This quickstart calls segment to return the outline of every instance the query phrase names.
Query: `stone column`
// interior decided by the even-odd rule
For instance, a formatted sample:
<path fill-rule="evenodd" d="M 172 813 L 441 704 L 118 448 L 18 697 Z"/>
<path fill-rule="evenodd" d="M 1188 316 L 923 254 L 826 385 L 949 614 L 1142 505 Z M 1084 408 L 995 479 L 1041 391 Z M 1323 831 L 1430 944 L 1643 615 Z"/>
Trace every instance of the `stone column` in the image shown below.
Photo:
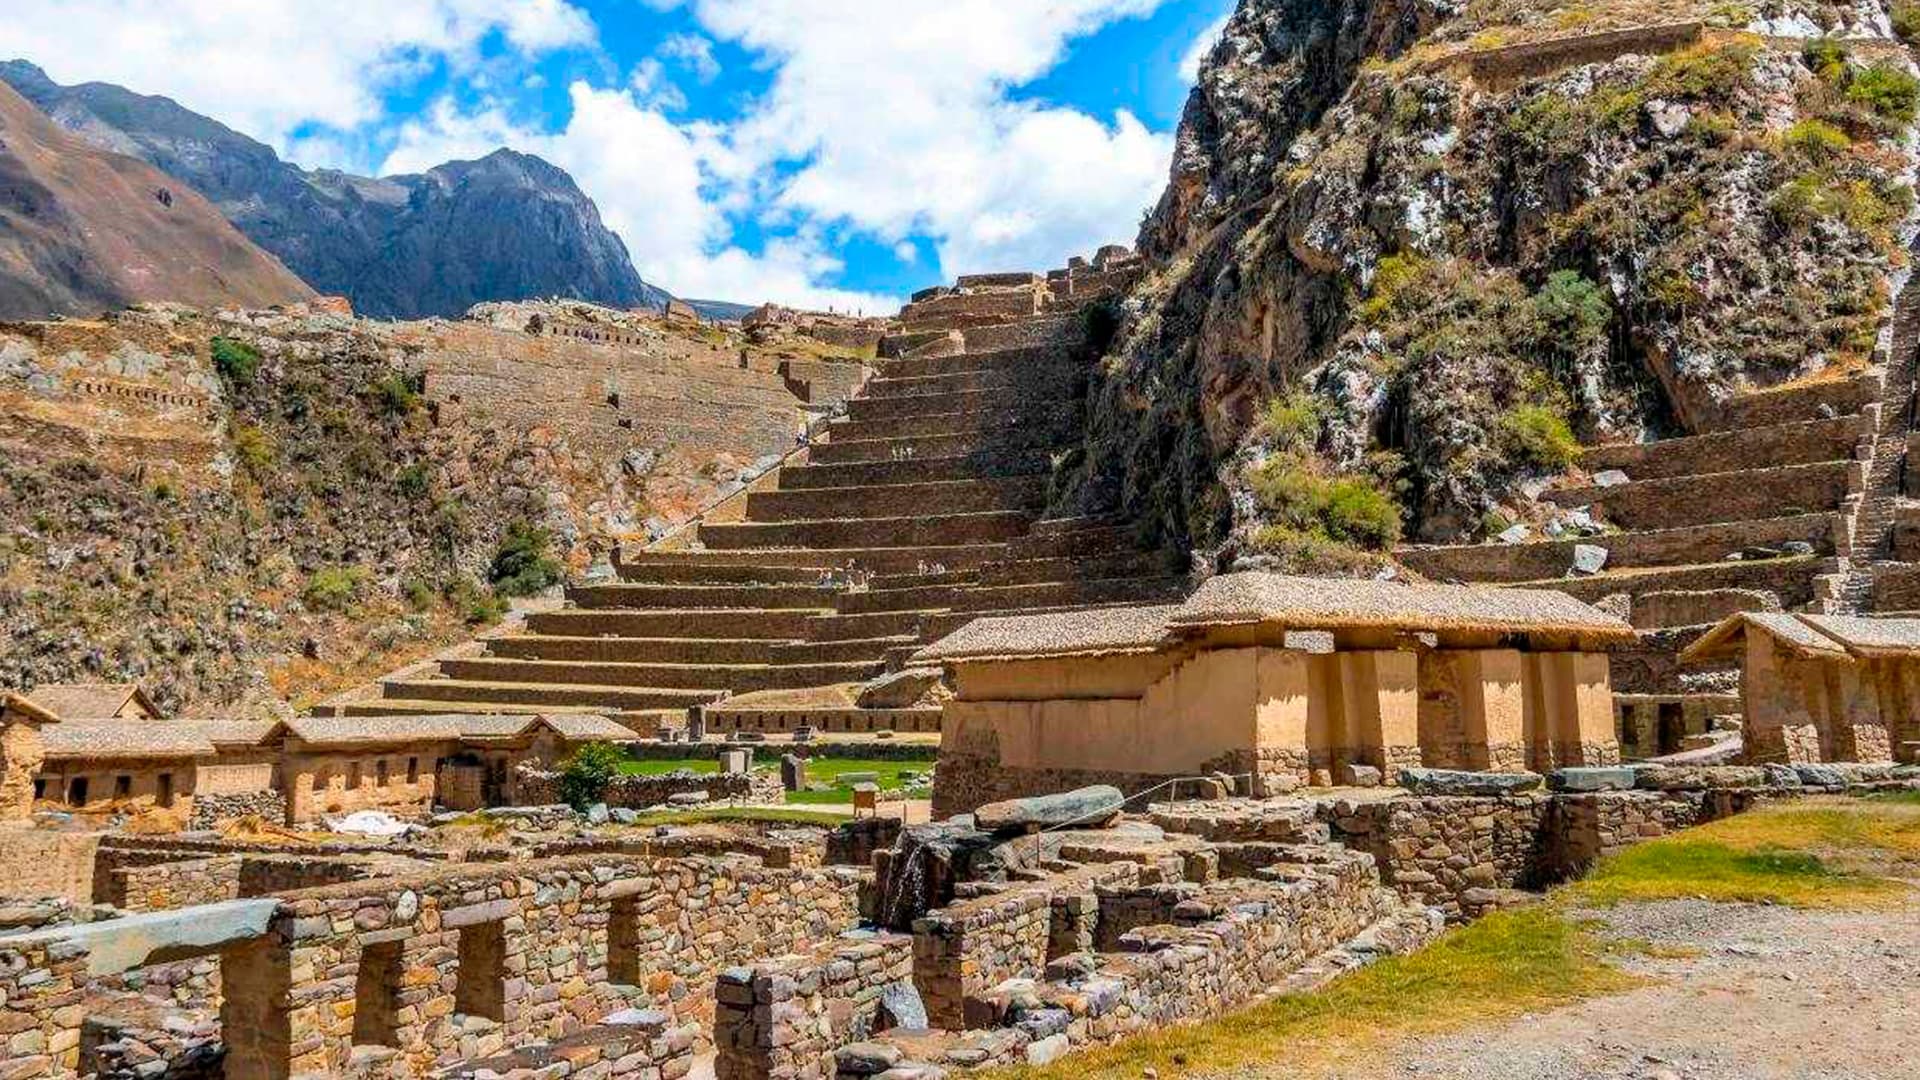
<path fill-rule="evenodd" d="M 1344 712 L 1343 738 L 1337 740 L 1336 769 L 1348 762 L 1377 766 L 1390 781 L 1399 767 L 1421 764 L 1418 734 L 1418 660 L 1413 652 L 1393 650 L 1369 650 L 1336 653 L 1341 677 L 1341 701 Z"/>
<path fill-rule="evenodd" d="M 1823 750 L 1827 760 L 1846 762 L 1884 762 L 1893 760 L 1887 722 L 1882 715 L 1872 662 L 1855 660 L 1850 662 L 1833 661 L 1828 663 L 1835 676 L 1838 692 L 1830 697 L 1826 728 L 1822 733 Z"/>
<path fill-rule="evenodd" d="M 1418 673 L 1421 748 L 1429 763 L 1455 768 L 1512 770 L 1526 767 L 1525 734 L 1528 712 L 1524 666 L 1520 652 L 1508 649 L 1436 650 L 1422 655 Z"/>

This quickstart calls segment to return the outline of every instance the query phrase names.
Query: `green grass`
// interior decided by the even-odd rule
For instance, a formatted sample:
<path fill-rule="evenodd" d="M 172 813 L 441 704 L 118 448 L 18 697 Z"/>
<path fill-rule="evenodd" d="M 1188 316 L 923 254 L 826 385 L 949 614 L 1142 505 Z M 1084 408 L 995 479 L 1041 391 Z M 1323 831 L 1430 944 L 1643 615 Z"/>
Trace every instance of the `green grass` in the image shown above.
<path fill-rule="evenodd" d="M 1920 816 L 1899 803 L 1835 803 L 1810 801 L 1792 806 L 1764 808 L 1630 848 L 1600 862 L 1588 876 L 1565 891 L 1572 900 L 1595 904 L 1694 897 L 1723 902 L 1774 903 L 1805 907 L 1868 906 L 1897 898 L 1909 887 L 1892 877 L 1920 862 Z"/>
<path fill-rule="evenodd" d="M 846 773 L 870 772 L 876 774 L 878 784 L 883 792 L 897 792 L 909 786 L 901 774 L 914 771 L 924 775 L 932 768 L 932 761 L 907 761 L 828 757 L 807 759 L 808 782 L 831 784 L 831 790 L 790 792 L 787 796 L 787 803 L 805 805 L 842 805 L 852 803 L 852 786 L 838 781 Z M 684 769 L 701 774 L 715 774 L 719 768 L 718 760 L 709 756 L 669 759 L 629 759 L 619 765 L 619 772 L 631 775 L 657 776 Z"/>
<path fill-rule="evenodd" d="M 1163 1077 L 1234 1070 L 1263 1064 L 1284 1065 L 1288 1075 L 1309 1065 L 1323 1068 L 1375 1052 L 1383 1041 L 1396 1037 L 1449 1030 L 1472 1023 L 1508 1018 L 1632 987 L 1638 980 L 1607 964 L 1602 940 L 1548 906 L 1499 912 L 1447 933 L 1426 950 L 1386 959 L 1338 979 L 1317 991 L 1285 996 L 1208 1022 L 1165 1030 L 1071 1056 L 1051 1066 L 995 1070 L 991 1076 L 1024 1080 L 1137 1080 L 1147 1068 Z"/>
<path fill-rule="evenodd" d="M 1870 801 L 1898 805 L 1920 806 L 1920 791 L 1889 791 L 1873 793 L 1865 797 Z"/>
<path fill-rule="evenodd" d="M 810 826 L 836 826 L 848 820 L 843 814 L 820 811 L 763 807 L 722 807 L 709 809 L 642 812 L 634 824 L 645 826 L 662 825 L 685 825 L 721 822 L 758 822 Z"/>

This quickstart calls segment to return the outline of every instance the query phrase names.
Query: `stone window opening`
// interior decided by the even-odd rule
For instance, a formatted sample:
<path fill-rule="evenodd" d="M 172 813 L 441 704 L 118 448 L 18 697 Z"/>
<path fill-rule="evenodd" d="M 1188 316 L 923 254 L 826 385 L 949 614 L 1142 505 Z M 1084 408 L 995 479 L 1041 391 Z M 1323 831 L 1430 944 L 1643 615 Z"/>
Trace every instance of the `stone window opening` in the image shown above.
<path fill-rule="evenodd" d="M 360 789 L 362 777 L 362 766 L 360 761 L 356 760 L 348 764 L 346 784 L 347 791 Z"/>
<path fill-rule="evenodd" d="M 75 806 L 85 806 L 88 796 L 88 781 L 86 777 L 76 777 L 69 780 L 67 795 L 67 804 Z"/>
<path fill-rule="evenodd" d="M 401 941 L 363 945 L 356 979 L 353 1041 L 354 1045 L 398 1046 L 397 995 L 403 970 L 401 963 Z"/>
<path fill-rule="evenodd" d="M 115 777 L 114 798 L 119 799 L 125 799 L 131 797 L 132 783 L 131 775 L 121 774 Z"/>
<path fill-rule="evenodd" d="M 608 925 L 607 977 L 610 983 L 626 986 L 639 986 L 641 982 L 641 966 L 639 923 L 640 915 L 638 903 L 634 898 L 614 900 L 610 905 Z"/>
<path fill-rule="evenodd" d="M 407 761 L 406 782 L 410 785 L 417 783 L 419 778 L 418 757 L 409 757 Z"/>
<path fill-rule="evenodd" d="M 45 798 L 46 788 L 46 780 L 37 778 L 34 782 L 34 799 L 40 800 Z"/>
<path fill-rule="evenodd" d="M 455 1010 L 462 1015 L 505 1021 L 504 1006 L 506 943 L 503 922 L 493 921 L 463 927 L 458 932 Z"/>
<path fill-rule="evenodd" d="M 383 758 L 376 761 L 376 786 L 380 788 L 386 788 L 390 785 L 389 762 Z"/>
<path fill-rule="evenodd" d="M 171 773 L 162 773 L 157 776 L 156 787 L 156 801 L 159 806 L 164 808 L 171 807 L 174 802 L 173 778 Z"/>

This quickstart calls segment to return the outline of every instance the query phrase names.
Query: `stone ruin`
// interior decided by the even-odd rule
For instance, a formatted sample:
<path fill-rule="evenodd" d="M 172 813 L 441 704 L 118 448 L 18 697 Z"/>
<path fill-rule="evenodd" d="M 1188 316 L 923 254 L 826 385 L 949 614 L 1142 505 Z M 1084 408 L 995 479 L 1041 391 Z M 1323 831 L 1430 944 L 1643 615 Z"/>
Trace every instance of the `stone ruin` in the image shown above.
<path fill-rule="evenodd" d="M 896 1080 L 997 1064 L 1040 1061 L 1171 1023 L 1213 1016 L 1267 994 L 1310 987 L 1377 956 L 1418 947 L 1443 925 L 1515 902 L 1625 845 L 1774 799 L 1814 791 L 1920 788 L 1920 769 L 1825 764 L 1792 769 L 1573 768 L 1542 776 L 1407 769 L 1396 786 L 1260 799 L 1233 795 L 1146 804 L 1106 787 L 990 805 L 939 825 L 903 827 L 897 819 L 865 818 L 830 830 L 735 825 L 653 829 L 519 815 L 512 831 L 473 838 L 456 824 L 390 842 L 290 848 L 261 842 L 111 835 L 95 839 L 80 895 L 1 910 L 0 1027 L 6 1077 L 641 1077 L 670 1080 L 709 1070 L 723 1079 L 881 1075 Z"/>

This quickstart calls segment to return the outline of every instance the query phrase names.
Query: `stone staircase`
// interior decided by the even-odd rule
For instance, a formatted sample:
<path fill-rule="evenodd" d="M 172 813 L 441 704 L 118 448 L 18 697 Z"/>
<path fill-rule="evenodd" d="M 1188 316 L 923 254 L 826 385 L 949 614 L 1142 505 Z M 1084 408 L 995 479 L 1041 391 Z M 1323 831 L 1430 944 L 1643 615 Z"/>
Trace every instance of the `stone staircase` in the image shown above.
<path fill-rule="evenodd" d="M 638 727 L 673 724 L 697 707 L 709 730 L 937 730 L 938 709 L 860 706 L 851 686 L 898 667 L 921 645 L 980 615 L 1162 600 L 1183 593 L 1186 582 L 1160 556 L 1135 549 L 1128 530 L 1099 519 L 1042 520 L 1052 451 L 1079 435 L 1087 363 L 1087 306 L 1123 290 L 1136 274 L 1130 256 L 1106 248 L 1097 260 L 1048 275 L 982 275 L 916 295 L 881 348 L 878 372 L 819 437 L 772 473 L 653 547 L 619 553 L 615 581 L 568 586 L 564 608 L 529 614 L 523 630 L 494 636 L 321 707 L 338 713 L 598 711 L 624 714 Z"/>

